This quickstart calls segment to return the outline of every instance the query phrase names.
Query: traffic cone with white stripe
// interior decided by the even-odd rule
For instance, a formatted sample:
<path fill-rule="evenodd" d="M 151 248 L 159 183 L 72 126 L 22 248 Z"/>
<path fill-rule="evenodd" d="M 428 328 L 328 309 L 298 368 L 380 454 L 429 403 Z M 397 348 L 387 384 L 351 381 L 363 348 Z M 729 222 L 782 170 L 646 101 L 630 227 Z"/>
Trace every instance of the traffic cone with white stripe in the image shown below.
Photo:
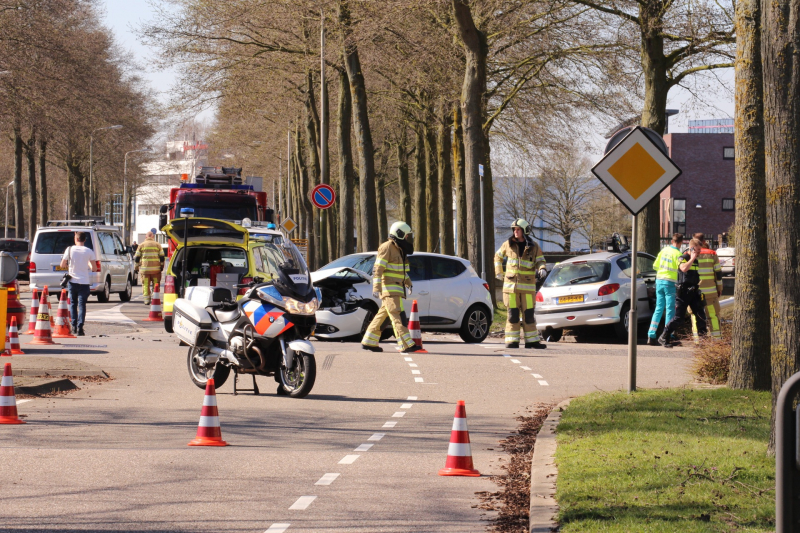
<path fill-rule="evenodd" d="M 2 355 L 9 355 L 7 356 L 23 354 L 26 353 L 21 350 L 18 334 L 16 319 L 13 315 L 9 326 L 6 341 L 6 349 Z"/>
<path fill-rule="evenodd" d="M 423 347 L 419 317 L 417 300 L 413 300 L 408 324 L 408 328 L 411 338 L 419 349 L 414 353 L 428 353 Z"/>
<path fill-rule="evenodd" d="M 48 345 L 54 345 L 59 344 L 52 341 L 52 332 L 50 320 L 49 298 L 47 285 L 45 286 L 42 293 L 39 306 L 39 311 L 37 318 L 36 327 L 33 338 L 29 344 Z"/>
<path fill-rule="evenodd" d="M 11 368 L 11 363 L 5 363 L 3 376 L 0 382 L 0 424 L 24 424 L 25 422 L 18 417 L 16 402 L 15 393 Z"/>
<path fill-rule="evenodd" d="M 472 457 L 466 417 L 465 402 L 460 399 L 457 404 L 446 461 L 446 466 L 437 473 L 441 476 L 467 476 L 476 477 L 480 476 L 479 470 L 474 469 Z"/>
<path fill-rule="evenodd" d="M 62 289 L 61 293 L 53 331 L 53 338 L 76 338 L 76 336 L 71 333 L 70 312 L 68 306 L 68 297 L 66 289 Z"/>
<path fill-rule="evenodd" d="M 222 440 L 216 398 L 214 382 L 213 378 L 209 378 L 207 382 L 202 410 L 197 433 L 196 438 L 187 445 L 191 446 L 226 446 L 229 444 Z"/>
<path fill-rule="evenodd" d="M 160 287 L 157 281 L 154 286 L 149 315 L 147 318 L 143 319 L 145 321 L 163 321 L 162 311 L 161 306 L 161 302 Z"/>
<path fill-rule="evenodd" d="M 35 328 L 37 320 L 38 311 L 39 303 L 39 294 L 37 288 L 33 288 L 32 291 L 31 308 L 28 326 L 28 330 L 22 334 L 31 335 L 35 333 Z"/>

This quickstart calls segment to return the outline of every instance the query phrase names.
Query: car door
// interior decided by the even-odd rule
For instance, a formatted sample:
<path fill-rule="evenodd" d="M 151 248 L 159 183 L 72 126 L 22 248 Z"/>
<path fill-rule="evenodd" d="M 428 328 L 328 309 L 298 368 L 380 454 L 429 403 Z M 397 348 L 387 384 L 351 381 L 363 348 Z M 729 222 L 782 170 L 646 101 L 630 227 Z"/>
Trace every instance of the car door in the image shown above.
<path fill-rule="evenodd" d="M 111 281 L 111 288 L 113 293 L 117 289 L 120 283 L 119 280 L 118 261 L 115 253 L 116 251 L 113 239 L 110 233 L 104 232 L 98 232 L 98 238 L 100 242 L 101 252 L 100 260 L 103 267 L 103 274 L 110 277 Z"/>
<path fill-rule="evenodd" d="M 470 299 L 472 288 L 467 270 L 462 262 L 451 258 L 436 256 L 429 256 L 431 272 L 430 281 L 430 303 L 428 315 L 431 325 L 436 324 L 448 325 L 456 323 L 464 312 Z"/>
<path fill-rule="evenodd" d="M 421 325 L 427 324 L 429 319 L 429 313 L 431 297 L 431 287 L 429 271 L 429 257 L 420 255 L 412 255 L 408 259 L 410 269 L 409 274 L 412 284 L 412 288 L 404 302 L 404 308 L 407 316 L 410 317 L 413 300 L 417 301 L 419 316 Z"/>
<path fill-rule="evenodd" d="M 651 317 L 654 310 L 654 300 L 651 299 L 650 292 L 654 295 L 656 271 L 654 265 L 654 257 L 637 252 L 637 284 L 638 306 L 637 310 L 639 318 Z"/>
<path fill-rule="evenodd" d="M 123 288 L 126 287 L 127 279 L 130 274 L 132 279 L 132 255 L 127 253 L 119 235 L 114 234 L 113 237 L 118 259 L 120 276 L 120 283 L 122 284 Z"/>

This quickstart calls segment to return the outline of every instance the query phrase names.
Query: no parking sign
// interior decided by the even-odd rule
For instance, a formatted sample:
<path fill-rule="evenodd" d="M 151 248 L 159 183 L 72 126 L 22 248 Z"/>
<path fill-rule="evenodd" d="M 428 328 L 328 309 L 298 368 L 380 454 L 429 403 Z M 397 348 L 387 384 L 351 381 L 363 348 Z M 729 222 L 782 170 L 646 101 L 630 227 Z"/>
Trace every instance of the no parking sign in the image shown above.
<path fill-rule="evenodd" d="M 336 195 L 332 187 L 326 184 L 320 184 L 313 189 L 310 194 L 310 199 L 315 206 L 321 209 L 327 209 L 331 207 L 335 201 Z"/>

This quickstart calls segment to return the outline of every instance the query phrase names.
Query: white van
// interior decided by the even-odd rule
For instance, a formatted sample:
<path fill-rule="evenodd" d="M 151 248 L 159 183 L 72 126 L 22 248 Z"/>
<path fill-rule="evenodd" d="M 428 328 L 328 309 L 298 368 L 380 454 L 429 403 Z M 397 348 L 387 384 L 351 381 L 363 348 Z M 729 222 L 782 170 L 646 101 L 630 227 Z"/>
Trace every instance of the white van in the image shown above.
<path fill-rule="evenodd" d="M 38 228 L 31 247 L 30 270 L 30 288 L 42 289 L 47 285 L 51 293 L 60 290 L 60 283 L 66 270 L 60 267 L 61 260 L 67 247 L 74 245 L 74 233 L 80 231 L 87 233 L 87 240 L 85 245 L 96 253 L 98 271 L 91 274 L 91 294 L 96 295 L 99 302 L 108 302 L 112 292 L 118 293 L 121 301 L 126 302 L 132 298 L 133 272 L 133 253 L 130 247 L 123 246 L 117 226 L 98 225 L 99 220 L 94 220 L 65 220 L 49 221 L 47 226 Z"/>

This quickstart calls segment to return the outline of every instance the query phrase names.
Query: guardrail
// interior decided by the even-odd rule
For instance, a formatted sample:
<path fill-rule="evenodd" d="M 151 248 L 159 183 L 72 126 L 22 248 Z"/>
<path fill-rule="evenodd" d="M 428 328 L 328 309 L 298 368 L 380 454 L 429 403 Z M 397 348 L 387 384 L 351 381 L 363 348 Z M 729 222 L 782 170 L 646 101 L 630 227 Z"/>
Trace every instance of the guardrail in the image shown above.
<path fill-rule="evenodd" d="M 794 401 L 800 391 L 800 371 L 789 378 L 782 387 L 775 406 L 776 412 L 775 426 L 776 430 L 776 533 L 800 533 L 800 463 L 800 411 L 793 408 Z"/>

